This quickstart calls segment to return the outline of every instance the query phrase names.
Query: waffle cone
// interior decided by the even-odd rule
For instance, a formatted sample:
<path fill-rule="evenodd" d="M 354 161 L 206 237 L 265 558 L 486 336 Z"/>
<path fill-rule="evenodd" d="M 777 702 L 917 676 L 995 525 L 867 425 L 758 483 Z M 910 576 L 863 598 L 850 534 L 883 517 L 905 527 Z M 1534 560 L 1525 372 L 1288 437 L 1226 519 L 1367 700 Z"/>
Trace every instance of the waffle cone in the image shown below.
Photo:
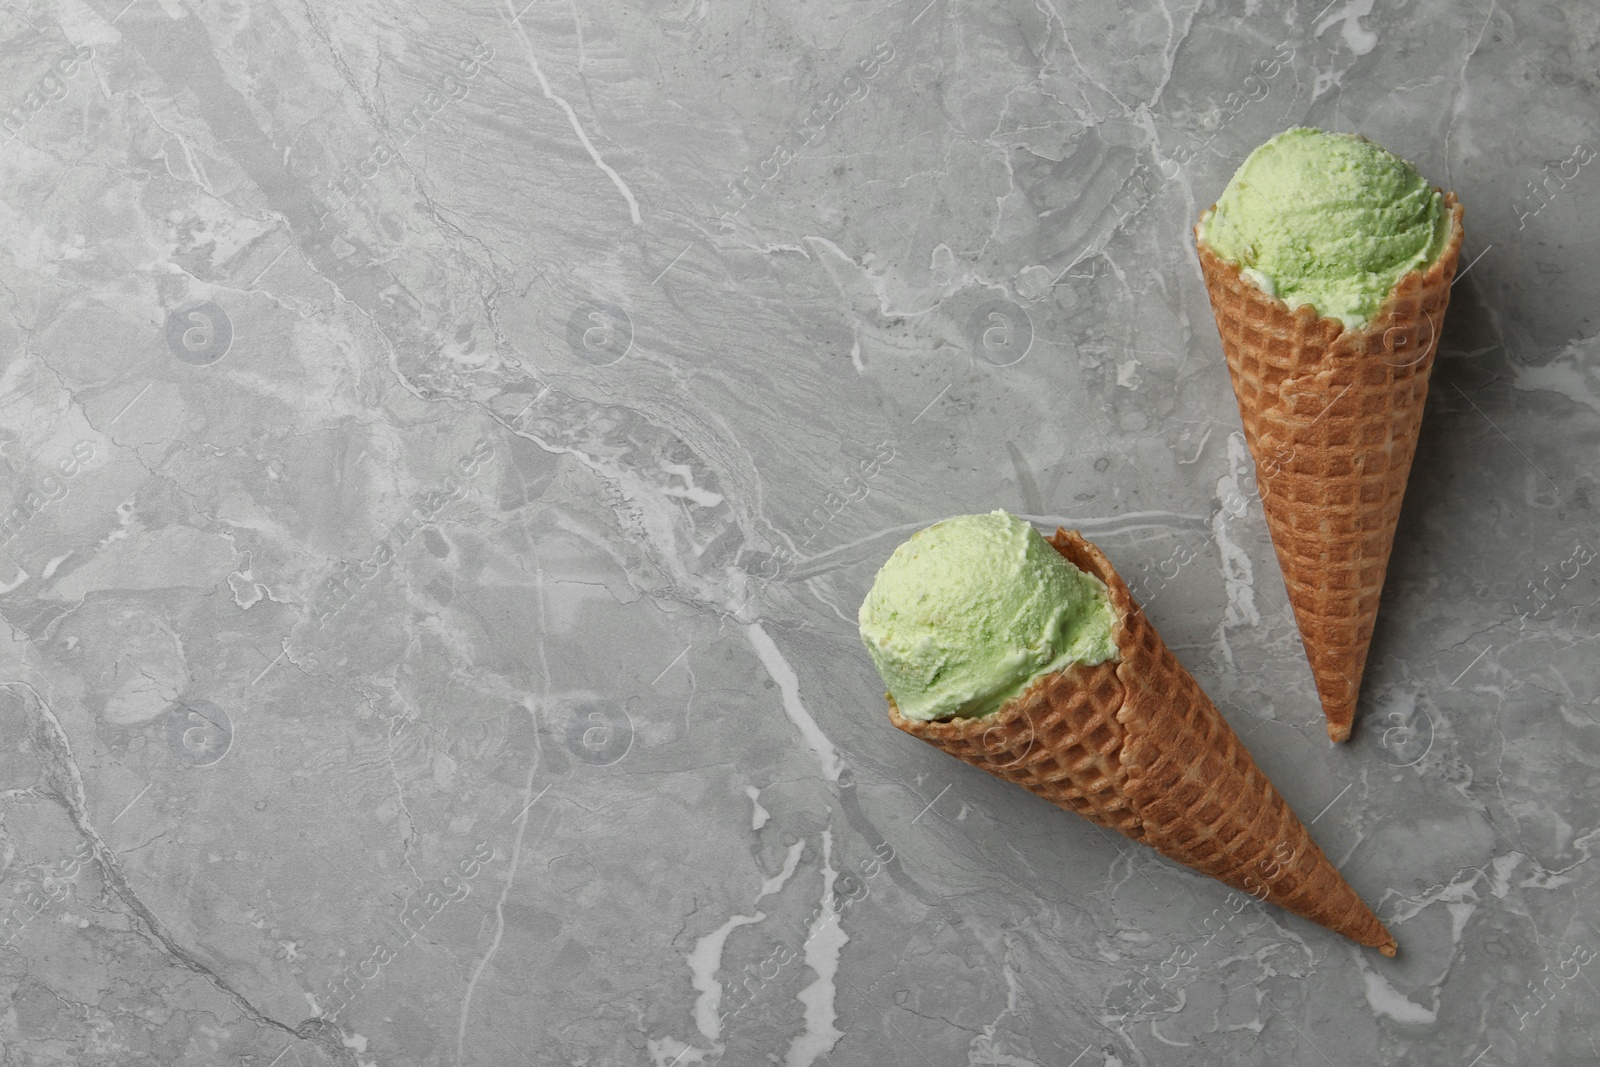
<path fill-rule="evenodd" d="M 1396 941 L 1329 861 L 1199 685 L 1168 650 L 1104 555 L 1075 531 L 1057 530 L 1050 543 L 1069 561 L 1105 582 L 1116 618 L 1113 631 L 1119 659 L 1092 666 L 1079 664 L 1046 676 L 987 717 L 936 722 L 906 719 L 890 698 L 890 720 L 896 727 L 988 772 L 1152 848 L 1177 862 L 1393 957 Z"/>
<path fill-rule="evenodd" d="M 1415 452 L 1433 362 L 1461 247 L 1463 209 L 1452 192 L 1443 194 L 1451 230 L 1445 247 L 1432 266 L 1404 275 L 1366 327 L 1351 329 L 1305 305 L 1293 310 L 1242 277 L 1239 266 L 1218 258 L 1196 231 L 1197 248 L 1256 474 L 1265 516 L 1333 741 L 1349 737 L 1405 487 Z"/>

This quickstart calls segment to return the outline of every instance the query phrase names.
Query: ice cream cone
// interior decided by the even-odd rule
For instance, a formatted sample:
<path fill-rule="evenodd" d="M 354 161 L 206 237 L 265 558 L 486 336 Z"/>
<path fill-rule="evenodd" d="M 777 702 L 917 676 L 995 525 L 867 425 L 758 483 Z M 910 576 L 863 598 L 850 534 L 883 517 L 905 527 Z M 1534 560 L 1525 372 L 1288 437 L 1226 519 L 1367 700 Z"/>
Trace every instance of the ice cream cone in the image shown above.
<path fill-rule="evenodd" d="M 1113 611 L 1117 659 L 1090 666 L 1078 664 L 1045 676 L 990 715 L 937 722 L 906 719 L 890 698 L 890 719 L 896 727 L 980 768 L 1152 848 L 1171 859 L 1393 957 L 1396 941 L 1329 861 L 1204 692 L 1168 650 L 1104 555 L 1075 531 L 1058 530 L 1049 542 L 1072 564 L 1105 582 Z"/>
<path fill-rule="evenodd" d="M 1244 278 L 1238 265 L 1219 258 L 1196 229 L 1197 248 L 1256 473 L 1265 516 L 1333 741 L 1349 737 L 1401 504 L 1417 442 L 1429 378 L 1461 246 L 1463 210 L 1452 192 L 1443 195 L 1450 222 L 1449 239 L 1428 269 L 1406 273 L 1365 327 L 1346 327 L 1339 319 L 1320 317 L 1309 304 L 1293 309 Z"/>

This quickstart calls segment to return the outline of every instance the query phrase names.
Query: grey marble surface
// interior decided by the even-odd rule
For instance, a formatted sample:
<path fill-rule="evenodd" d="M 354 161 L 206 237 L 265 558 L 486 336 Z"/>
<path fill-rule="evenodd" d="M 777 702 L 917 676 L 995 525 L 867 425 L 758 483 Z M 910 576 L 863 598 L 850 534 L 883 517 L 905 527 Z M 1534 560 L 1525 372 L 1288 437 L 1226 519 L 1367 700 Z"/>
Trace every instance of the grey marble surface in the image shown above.
<path fill-rule="evenodd" d="M 674 4 L 17 0 L 0 11 L 0 538 L 0 904 L 0 1060 L 10 1065 L 980 1064 L 1019 1067 L 1238 1064 L 1585 1064 L 1600 1058 L 1594 851 L 1600 841 L 1595 464 L 1600 424 L 1595 275 L 1600 15 L 1590 6 L 1524 2 L 1147 2 Z M 1160 630 L 1403 947 L 1393 962 L 1190 873 L 892 730 L 853 619 L 877 566 L 910 531 L 949 514 L 996 508 L 1084 530 L 1134 583 Z M 1330 748 L 1272 552 L 1188 228 L 1252 146 L 1296 123 L 1365 132 L 1462 197 L 1468 231 L 1353 741 Z"/>

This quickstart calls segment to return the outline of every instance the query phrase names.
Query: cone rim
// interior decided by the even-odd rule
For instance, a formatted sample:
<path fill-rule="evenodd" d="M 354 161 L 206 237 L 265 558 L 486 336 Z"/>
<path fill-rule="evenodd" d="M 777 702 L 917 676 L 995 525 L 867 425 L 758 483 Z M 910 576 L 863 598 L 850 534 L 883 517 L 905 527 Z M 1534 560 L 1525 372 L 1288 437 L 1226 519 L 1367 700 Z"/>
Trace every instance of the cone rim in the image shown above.
<path fill-rule="evenodd" d="M 1266 300 L 1276 303 L 1284 313 L 1326 333 L 1330 345 L 1345 333 L 1359 334 L 1393 318 L 1399 293 L 1412 285 L 1429 288 L 1454 273 L 1464 236 L 1464 208 L 1454 192 L 1436 185 L 1430 187 L 1443 197 L 1442 206 L 1451 221 L 1446 241 L 1432 262 L 1424 268 L 1414 268 L 1399 277 L 1382 302 L 1366 322 L 1356 325 L 1347 325 L 1339 318 L 1321 315 L 1313 305 L 1308 303 L 1292 308 L 1279 296 L 1268 293 L 1242 277 L 1242 265 L 1224 257 L 1205 240 L 1200 231 L 1202 221 L 1216 210 L 1216 202 L 1202 212 L 1192 228 L 1197 249 L 1209 255 L 1219 264 Z"/>
<path fill-rule="evenodd" d="M 927 720 L 910 718 L 901 713 L 891 694 L 887 694 L 891 722 L 904 731 L 908 725 L 937 739 L 968 733 L 974 724 L 983 723 L 986 730 L 1005 727 L 1027 713 L 1029 695 L 1057 675 L 1096 668 L 1106 665 L 1117 666 L 1124 662 L 1131 635 L 1127 620 L 1132 613 L 1142 611 L 1108 559 L 1100 549 L 1077 531 L 1058 526 L 1056 534 L 1046 540 L 1070 563 L 1100 580 L 1106 588 L 1113 614 L 1112 637 L 1116 654 L 1098 663 L 1088 664 L 1078 661 L 1056 671 L 1045 671 L 1030 680 L 1029 684 L 990 713 L 978 716 L 951 715 Z"/>

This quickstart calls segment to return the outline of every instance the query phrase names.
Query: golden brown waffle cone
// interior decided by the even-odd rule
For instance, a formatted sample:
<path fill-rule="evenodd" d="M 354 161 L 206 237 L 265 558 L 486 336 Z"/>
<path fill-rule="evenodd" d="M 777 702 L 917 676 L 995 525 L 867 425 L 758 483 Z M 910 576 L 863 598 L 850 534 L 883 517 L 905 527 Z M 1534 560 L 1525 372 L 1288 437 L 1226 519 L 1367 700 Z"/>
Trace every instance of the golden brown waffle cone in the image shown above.
<path fill-rule="evenodd" d="M 1431 369 L 1461 247 L 1463 209 L 1452 192 L 1443 194 L 1451 230 L 1444 250 L 1428 270 L 1405 274 L 1366 327 L 1346 329 L 1338 319 L 1322 318 L 1307 304 L 1294 310 L 1242 277 L 1239 266 L 1218 258 L 1196 231 L 1197 247 L 1256 473 L 1265 516 L 1333 741 L 1349 737 L 1401 504 L 1418 437 Z"/>
<path fill-rule="evenodd" d="M 1069 561 L 1105 582 L 1116 618 L 1113 634 L 1120 658 L 1094 666 L 1075 665 L 1045 677 L 987 717 L 926 723 L 904 718 L 890 698 L 890 719 L 896 727 L 980 768 L 1152 848 L 1171 859 L 1393 957 L 1396 941 L 1331 864 L 1198 684 L 1168 650 L 1104 555 L 1075 531 L 1058 530 L 1050 542 Z"/>

